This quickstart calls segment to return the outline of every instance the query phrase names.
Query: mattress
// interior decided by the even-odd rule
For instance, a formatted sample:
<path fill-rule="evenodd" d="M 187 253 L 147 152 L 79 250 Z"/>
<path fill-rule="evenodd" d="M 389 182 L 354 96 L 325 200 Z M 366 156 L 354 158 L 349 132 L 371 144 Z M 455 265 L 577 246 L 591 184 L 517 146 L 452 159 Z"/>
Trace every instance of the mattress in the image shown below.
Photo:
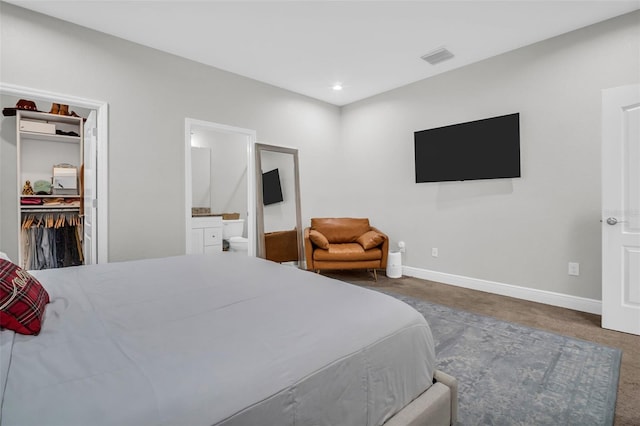
<path fill-rule="evenodd" d="M 51 295 L 42 330 L 38 336 L 23 336 L 4 329 L 0 334 L 0 365 L 2 400 L 1 425 L 262 425 L 379 425 L 431 386 L 435 365 L 434 344 L 429 326 L 418 312 L 401 301 L 386 295 L 272 262 L 233 253 L 197 255 L 84 266 L 32 272 Z"/>

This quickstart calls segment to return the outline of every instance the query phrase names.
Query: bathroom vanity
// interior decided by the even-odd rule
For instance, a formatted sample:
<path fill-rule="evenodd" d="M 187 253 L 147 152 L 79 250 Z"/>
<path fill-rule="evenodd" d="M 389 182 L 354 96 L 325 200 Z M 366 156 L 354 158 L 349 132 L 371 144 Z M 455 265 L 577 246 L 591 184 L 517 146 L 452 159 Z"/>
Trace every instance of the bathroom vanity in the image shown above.
<path fill-rule="evenodd" d="M 196 254 L 209 253 L 214 254 L 223 252 L 223 227 L 222 216 L 192 216 L 191 241 L 192 246 L 191 253 Z"/>

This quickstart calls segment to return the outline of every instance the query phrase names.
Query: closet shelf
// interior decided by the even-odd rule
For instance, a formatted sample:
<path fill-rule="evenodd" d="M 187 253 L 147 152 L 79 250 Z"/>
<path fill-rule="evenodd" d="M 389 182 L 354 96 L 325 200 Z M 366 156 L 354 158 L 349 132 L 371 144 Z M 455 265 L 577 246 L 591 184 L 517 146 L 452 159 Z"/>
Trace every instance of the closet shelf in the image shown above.
<path fill-rule="evenodd" d="M 25 205 L 20 207 L 21 211 L 25 212 L 29 210 L 40 211 L 54 211 L 63 209 L 68 210 L 78 211 L 80 208 L 80 206 L 62 206 L 58 205 L 54 206 L 38 205 Z"/>
<path fill-rule="evenodd" d="M 63 195 L 52 194 L 50 195 L 20 195 L 21 198 L 81 198 L 80 194 L 72 195 L 67 194 Z"/>
<path fill-rule="evenodd" d="M 83 118 L 79 117 L 68 116 L 56 114 L 52 114 L 44 112 L 21 110 L 21 117 L 23 118 L 40 120 L 48 122 L 53 122 L 70 124 L 79 125 Z"/>
<path fill-rule="evenodd" d="M 40 140 L 61 142 L 68 143 L 75 143 L 79 144 L 82 139 L 78 136 L 73 136 L 53 134 L 41 133 L 24 131 L 20 131 L 20 135 L 25 139 Z"/>

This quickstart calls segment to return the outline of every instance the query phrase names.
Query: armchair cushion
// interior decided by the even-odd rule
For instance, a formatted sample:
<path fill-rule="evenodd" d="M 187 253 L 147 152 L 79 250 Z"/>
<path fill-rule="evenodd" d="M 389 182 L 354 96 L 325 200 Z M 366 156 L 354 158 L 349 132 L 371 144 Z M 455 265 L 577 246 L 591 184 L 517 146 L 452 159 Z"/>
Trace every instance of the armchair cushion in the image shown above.
<path fill-rule="evenodd" d="M 375 247 L 379 246 L 385 239 L 383 235 L 376 231 L 371 230 L 358 237 L 356 241 L 358 243 L 362 246 L 364 250 L 368 250 Z"/>
<path fill-rule="evenodd" d="M 381 259 L 381 250 L 379 249 L 364 250 L 360 244 L 356 243 L 342 243 L 340 244 L 330 244 L 329 249 L 328 250 L 316 249 L 313 254 L 314 261 L 342 261 L 346 262 L 353 261 L 373 261 Z"/>
<path fill-rule="evenodd" d="M 326 250 L 329 249 L 329 242 L 327 238 L 321 233 L 317 230 L 311 229 L 309 232 L 309 237 L 312 242 L 318 247 Z"/>

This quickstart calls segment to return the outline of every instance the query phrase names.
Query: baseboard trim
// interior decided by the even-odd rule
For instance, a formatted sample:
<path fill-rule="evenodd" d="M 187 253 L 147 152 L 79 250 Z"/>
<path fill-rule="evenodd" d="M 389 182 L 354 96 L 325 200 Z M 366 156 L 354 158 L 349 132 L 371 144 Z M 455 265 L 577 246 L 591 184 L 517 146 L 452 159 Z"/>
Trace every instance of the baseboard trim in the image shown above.
<path fill-rule="evenodd" d="M 602 309 L 602 301 L 558 293 L 541 290 L 522 287 L 514 285 L 457 275 L 440 272 L 407 266 L 402 266 L 403 275 L 438 282 L 445 284 L 481 291 L 549 305 L 561 307 L 578 311 L 601 315 Z"/>

